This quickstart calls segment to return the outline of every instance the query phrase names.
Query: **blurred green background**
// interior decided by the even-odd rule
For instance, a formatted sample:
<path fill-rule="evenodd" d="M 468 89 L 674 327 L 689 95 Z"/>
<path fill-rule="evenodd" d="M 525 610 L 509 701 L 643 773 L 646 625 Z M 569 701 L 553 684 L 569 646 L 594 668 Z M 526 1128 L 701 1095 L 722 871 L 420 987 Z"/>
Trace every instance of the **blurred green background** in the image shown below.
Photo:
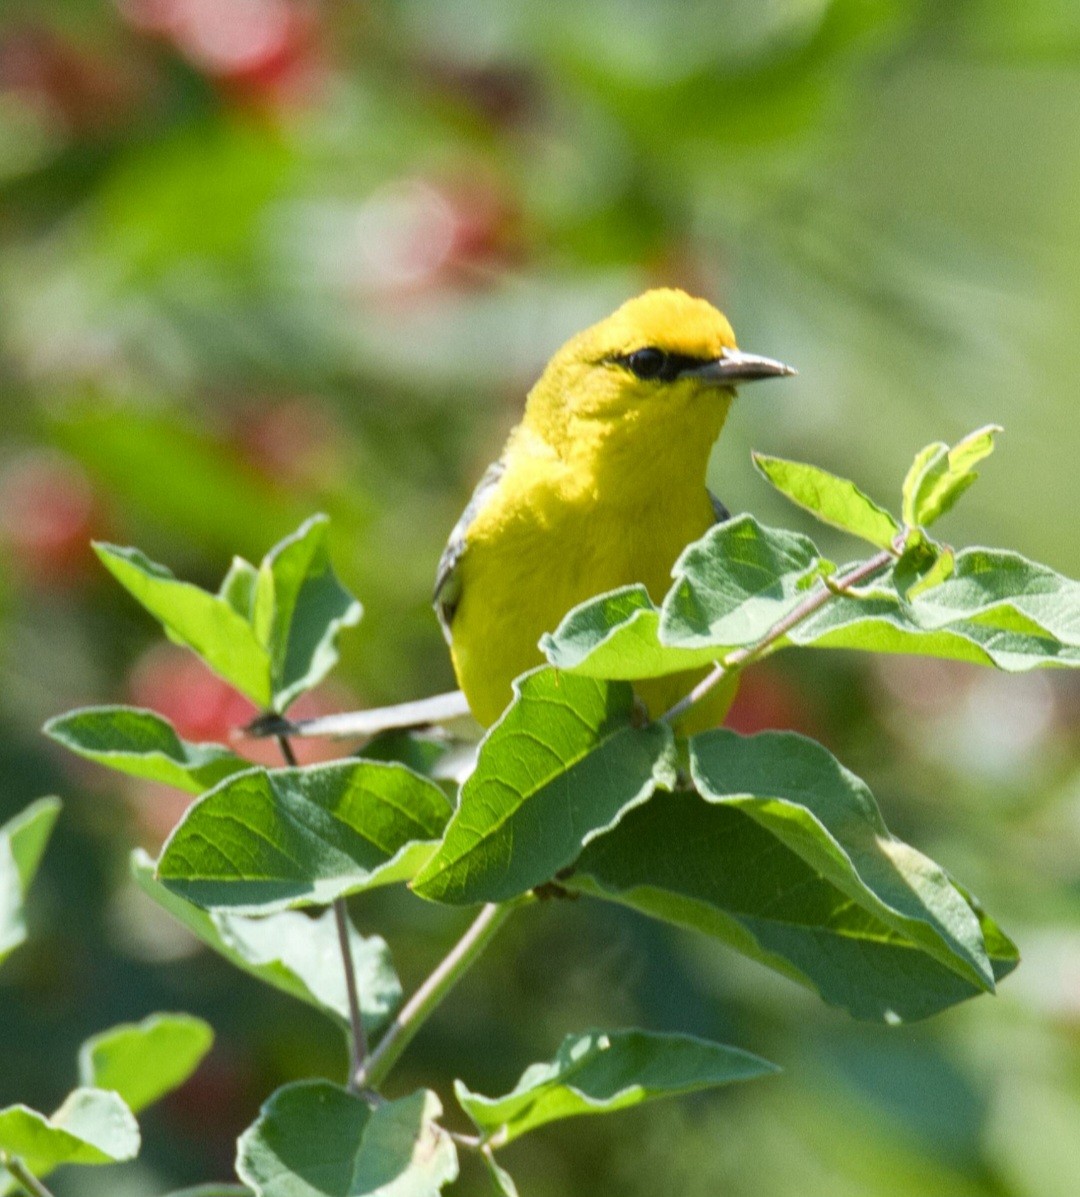
<path fill-rule="evenodd" d="M 276 1083 L 345 1066 L 336 1029 L 201 951 L 126 881 L 130 846 L 157 847 L 183 803 L 60 757 L 37 734 L 44 718 L 77 704 L 128 700 L 166 711 L 190 738 L 221 738 L 247 715 L 201 668 L 170 647 L 88 556 L 90 536 L 137 544 L 185 576 L 215 585 L 234 551 L 255 558 L 315 509 L 332 514 L 336 567 L 368 610 L 317 710 L 404 699 L 449 687 L 452 673 L 428 603 L 437 554 L 476 477 L 498 449 L 541 365 L 564 337 L 650 284 L 682 285 L 726 309 L 744 347 L 797 364 L 798 379 L 753 388 L 736 407 L 710 480 L 729 507 L 810 531 L 750 468 L 749 448 L 806 459 L 853 476 L 881 501 L 893 501 L 914 450 L 994 420 L 1007 428 L 998 453 L 942 531 L 954 543 L 996 543 L 1080 576 L 1077 380 L 1080 342 L 1080 9 L 1070 0 L 550 0 L 544 5 L 475 0 L 3 0 L 0 36 L 0 822 L 43 791 L 63 794 L 67 808 L 31 900 L 32 940 L 0 974 L 0 1100 L 52 1109 L 74 1081 L 75 1046 L 90 1032 L 164 1008 L 203 1014 L 219 1032 L 213 1055 L 182 1092 L 148 1115 L 138 1164 L 55 1176 L 59 1197 L 143 1197 L 230 1173 L 234 1139 Z M 861 1028 L 791 984 L 717 947 L 601 904 L 548 901 L 514 924 L 411 1049 L 391 1089 L 462 1075 L 473 1088 L 500 1093 L 572 1029 L 627 1023 L 720 1036 L 784 1064 L 785 1074 L 726 1094 L 556 1127 L 521 1141 L 505 1159 L 527 1197 L 593 1193 L 803 1197 L 1074 1197 L 1080 1190 L 1080 688 L 1067 675 L 1007 677 L 942 663 L 853 659 L 783 657 L 750 673 L 732 720 L 743 729 L 792 726 L 815 733 L 874 787 L 889 824 L 969 884 L 1019 943 L 1025 962 L 1002 990 L 921 1026 Z M 462 929 L 460 917 L 392 892 L 353 905 L 360 929 L 386 935 L 408 988 Z M 487 1192 L 470 1161 L 455 1193 Z M 826 552 L 856 551 L 813 529 Z"/>

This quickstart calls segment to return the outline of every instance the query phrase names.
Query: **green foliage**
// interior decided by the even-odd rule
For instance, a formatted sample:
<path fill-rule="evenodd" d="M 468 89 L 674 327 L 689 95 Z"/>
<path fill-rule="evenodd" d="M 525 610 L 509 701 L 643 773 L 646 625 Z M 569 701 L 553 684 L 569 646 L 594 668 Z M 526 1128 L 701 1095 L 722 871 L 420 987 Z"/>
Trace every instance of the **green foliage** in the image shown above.
<path fill-rule="evenodd" d="M 106 706 L 76 710 L 48 721 L 42 729 L 46 734 L 71 751 L 92 761 L 137 777 L 170 785 L 192 793 L 202 793 L 226 777 L 250 768 L 250 763 L 221 745 L 205 743 L 193 744 L 181 739 L 169 721 L 154 712 L 121 706 Z"/>
<path fill-rule="evenodd" d="M 445 795 L 436 784 L 399 764 L 373 761 L 345 761 L 303 769 L 251 770 L 228 779 L 196 801 L 169 838 L 158 861 L 156 876 L 167 888 L 199 906 L 228 908 L 243 913 L 268 913 L 291 906 L 327 902 L 350 893 L 410 879 L 430 856 L 451 811 Z"/>
<path fill-rule="evenodd" d="M 663 725 L 635 726 L 631 687 L 566 676 L 545 668 L 518 680 L 512 705 L 483 741 L 474 771 L 462 789 L 460 801 L 439 848 L 411 884 L 415 892 L 434 900 L 457 904 L 506 900 L 548 880 L 577 857 L 585 843 L 615 824 L 627 810 L 647 800 L 657 787 L 671 788 L 676 775 L 671 731 Z"/>
<path fill-rule="evenodd" d="M 26 939 L 24 903 L 29 886 L 36 872 L 61 808 L 60 800 L 51 797 L 38 800 L 0 827 L 0 963 Z"/>
<path fill-rule="evenodd" d="M 80 1088 L 74 1090 L 50 1118 L 21 1104 L 0 1110 L 0 1151 L 18 1158 L 36 1177 L 44 1176 L 62 1164 L 102 1165 L 133 1159 L 137 1155 L 140 1145 L 139 1127 L 133 1115 L 119 1094 L 91 1088 Z"/>
<path fill-rule="evenodd" d="M 118 1026 L 94 1036 L 83 1044 L 79 1053 L 79 1080 L 82 1087 L 112 1091 L 119 1095 L 133 1113 L 137 1113 L 183 1083 L 195 1070 L 213 1043 L 213 1030 L 204 1020 L 183 1014 L 154 1014 L 140 1023 Z"/>
<path fill-rule="evenodd" d="M 511 1093 L 497 1099 L 471 1093 L 459 1080 L 455 1085 L 456 1097 L 486 1140 L 495 1140 L 500 1146 L 551 1121 L 588 1114 L 615 1112 L 663 1097 L 676 1096 L 763 1076 L 778 1070 L 771 1064 L 743 1051 L 685 1035 L 651 1033 L 637 1030 L 591 1031 L 566 1036 L 552 1062 L 529 1066 Z"/>
<path fill-rule="evenodd" d="M 895 518 L 866 495 L 852 482 L 815 466 L 791 461 L 754 452 L 752 459 L 756 467 L 780 492 L 824 522 L 888 551 L 902 530 Z"/>
<path fill-rule="evenodd" d="M 139 849 L 132 855 L 131 870 L 136 883 L 149 897 L 195 934 L 202 942 L 243 971 L 335 1017 L 343 1027 L 348 1027 L 349 1013 L 344 974 L 338 954 L 338 937 L 333 913 L 328 909 L 315 918 L 299 912 L 285 911 L 259 918 L 246 917 L 224 909 L 204 910 L 173 894 L 153 877 L 154 863 Z M 383 1028 L 400 1001 L 401 989 L 385 941 L 377 936 L 361 937 L 349 923 L 348 930 L 364 1025 L 369 1035 Z"/>
<path fill-rule="evenodd" d="M 343 588 L 331 569 L 326 547 L 327 517 L 315 516 L 270 551 L 257 569 L 241 559 L 235 559 L 217 595 L 176 579 L 168 569 L 153 562 L 137 550 L 102 544 L 95 545 L 99 558 L 113 575 L 164 627 L 170 638 L 196 652 L 214 671 L 257 704 L 281 713 L 302 693 L 322 680 L 337 661 L 336 637 L 341 629 L 359 622 L 361 607 Z"/>
<path fill-rule="evenodd" d="M 258 1197 L 432 1197 L 459 1174 L 456 1150 L 448 1134 L 436 1124 L 442 1108 L 435 1094 L 422 1090 L 402 1099 L 373 1106 L 363 1098 L 326 1081 L 305 1081 L 282 1087 L 266 1101 L 256 1122 L 239 1139 L 236 1172 Z"/>
<path fill-rule="evenodd" d="M 239 1143 L 237 1173 L 254 1197 L 430 1197 L 457 1176 L 455 1139 L 439 1126 L 440 1102 L 426 1089 L 389 1103 L 363 1086 L 379 1086 L 419 1027 L 514 909 L 528 904 L 531 891 L 613 901 L 721 941 L 861 1018 L 892 1023 L 922 1018 L 986 992 L 1017 965 L 1016 947 L 973 897 L 927 857 L 889 832 L 869 788 L 813 739 L 777 731 L 746 737 L 720 729 L 682 739 L 664 720 L 647 723 L 630 682 L 720 662 L 716 679 L 734 685 L 738 671 L 784 646 L 840 647 L 974 660 L 1009 670 L 1080 664 L 1080 584 L 1003 550 L 948 548 L 931 540 L 924 528 L 953 504 L 993 445 L 990 427 L 955 445 L 923 451 L 904 484 L 904 526 L 845 479 L 799 463 L 759 456 L 761 472 L 798 504 L 882 550 L 866 561 L 839 571 L 807 538 L 741 517 L 720 524 L 679 556 L 671 589 L 658 607 L 640 585 L 602 595 L 576 608 L 542 646 L 551 664 L 517 678 L 512 704 L 485 737 L 453 807 L 428 770 L 444 770 L 446 746 L 396 731 L 369 743 L 358 758 L 300 768 L 249 768 L 222 747 L 185 744 L 162 717 L 122 707 L 80 711 L 49 723 L 52 738 L 102 764 L 204 793 L 185 813 L 154 864 L 142 853 L 133 858 L 134 879 L 150 898 L 236 967 L 330 1014 L 353 1038 L 351 1087 L 307 1080 L 276 1091 Z M 241 689 L 276 713 L 323 676 L 336 658 L 336 634 L 360 614 L 329 568 L 325 521 L 317 518 L 271 550 L 258 568 L 236 558 L 216 596 L 177 581 L 133 550 L 101 550 L 106 564 L 168 629 Z M 605 1112 L 762 1075 L 773 1066 L 740 1050 L 680 1035 L 628 1029 L 568 1036 L 553 1061 L 528 1068 L 511 1094 L 488 1099 L 457 1084 L 458 1099 L 481 1133 L 457 1141 L 479 1152 L 498 1193 L 512 1197 L 516 1185 L 492 1152 L 552 1119 Z M 344 913 L 343 896 L 402 881 L 431 903 L 489 905 L 393 1022 L 402 993 L 383 940 L 359 937 Z M 209 1042 L 203 1024 L 174 1015 L 92 1039 L 80 1057 L 83 1082 L 113 1087 L 137 1109 L 186 1076 Z M 339 954 L 338 929 L 346 938 L 364 1032 L 383 1036 L 365 1060 Z M 334 905 L 313 917 L 289 907 Z"/>

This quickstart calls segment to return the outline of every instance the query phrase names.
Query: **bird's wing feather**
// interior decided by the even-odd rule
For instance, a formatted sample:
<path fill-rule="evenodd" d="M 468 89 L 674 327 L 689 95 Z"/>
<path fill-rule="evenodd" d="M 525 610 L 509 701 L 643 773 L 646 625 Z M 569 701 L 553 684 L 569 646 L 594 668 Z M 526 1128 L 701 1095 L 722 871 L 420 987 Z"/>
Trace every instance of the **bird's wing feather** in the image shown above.
<path fill-rule="evenodd" d="M 714 512 L 716 522 L 719 523 L 725 522 L 731 518 L 731 514 L 722 501 L 714 494 L 707 489 L 708 496 Z"/>
<path fill-rule="evenodd" d="M 451 625 L 460 597 L 461 585 L 458 567 L 466 550 L 468 531 L 478 514 L 492 496 L 506 469 L 504 459 L 499 459 L 490 465 L 482 476 L 462 514 L 452 530 L 438 564 L 433 599 L 435 611 L 447 642 L 451 640 Z"/>

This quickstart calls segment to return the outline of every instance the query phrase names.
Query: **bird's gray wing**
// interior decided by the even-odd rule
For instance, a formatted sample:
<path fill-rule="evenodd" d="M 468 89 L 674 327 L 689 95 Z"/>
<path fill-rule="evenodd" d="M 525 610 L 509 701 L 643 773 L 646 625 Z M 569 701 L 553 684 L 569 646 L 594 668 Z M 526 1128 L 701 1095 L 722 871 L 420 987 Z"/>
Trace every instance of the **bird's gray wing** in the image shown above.
<path fill-rule="evenodd" d="M 505 462 L 500 458 L 488 467 L 481 478 L 462 514 L 452 530 L 438 564 L 433 597 L 433 604 L 445 639 L 450 643 L 452 622 L 461 596 L 461 581 L 458 567 L 466 550 L 468 530 L 481 510 L 490 499 L 505 471 Z"/>
<path fill-rule="evenodd" d="M 725 522 L 731 518 L 731 513 L 717 496 L 707 489 L 708 496 L 714 512 L 716 522 L 719 523 Z"/>

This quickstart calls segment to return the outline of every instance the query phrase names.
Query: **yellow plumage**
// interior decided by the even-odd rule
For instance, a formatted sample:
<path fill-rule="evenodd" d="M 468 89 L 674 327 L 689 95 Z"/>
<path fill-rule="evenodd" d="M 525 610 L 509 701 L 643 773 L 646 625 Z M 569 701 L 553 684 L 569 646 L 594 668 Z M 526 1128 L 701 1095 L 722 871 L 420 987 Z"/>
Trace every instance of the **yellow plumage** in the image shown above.
<path fill-rule="evenodd" d="M 440 567 L 435 595 L 459 682 L 477 719 L 486 725 L 497 719 L 511 698 L 511 680 L 543 660 L 537 645 L 542 633 L 554 630 L 569 608 L 595 595 L 630 583 L 643 583 L 657 602 L 669 588 L 671 566 L 687 543 L 700 537 L 718 518 L 704 481 L 711 449 L 725 422 L 737 382 L 791 371 L 775 362 L 739 353 L 728 320 L 710 304 L 675 290 L 654 290 L 628 302 L 607 319 L 575 336 L 555 354 L 528 396 L 523 420 L 510 436 L 500 462 L 489 471 L 453 534 Z M 646 681 L 635 687 L 654 717 L 667 709 L 693 685 L 695 674 Z M 730 693 L 703 704 L 691 714 L 696 727 L 722 719 Z"/>

